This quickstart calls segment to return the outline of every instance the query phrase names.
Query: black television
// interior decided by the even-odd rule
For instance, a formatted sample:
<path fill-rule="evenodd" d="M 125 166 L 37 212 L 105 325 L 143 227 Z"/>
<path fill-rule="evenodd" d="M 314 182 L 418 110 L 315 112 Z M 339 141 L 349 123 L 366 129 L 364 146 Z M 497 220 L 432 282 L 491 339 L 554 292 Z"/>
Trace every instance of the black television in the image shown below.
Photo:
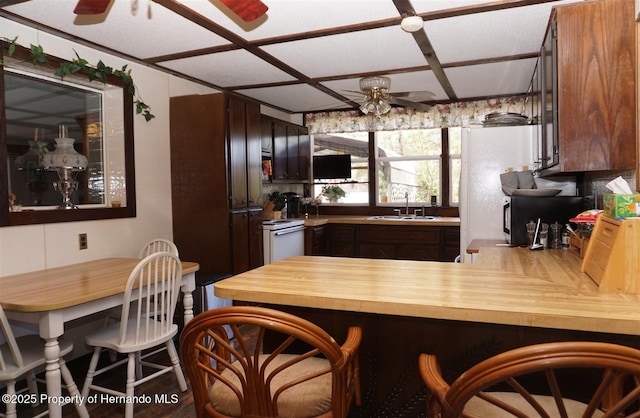
<path fill-rule="evenodd" d="M 313 175 L 314 179 L 351 179 L 351 154 L 336 154 L 334 155 L 318 155 L 313 157 Z"/>

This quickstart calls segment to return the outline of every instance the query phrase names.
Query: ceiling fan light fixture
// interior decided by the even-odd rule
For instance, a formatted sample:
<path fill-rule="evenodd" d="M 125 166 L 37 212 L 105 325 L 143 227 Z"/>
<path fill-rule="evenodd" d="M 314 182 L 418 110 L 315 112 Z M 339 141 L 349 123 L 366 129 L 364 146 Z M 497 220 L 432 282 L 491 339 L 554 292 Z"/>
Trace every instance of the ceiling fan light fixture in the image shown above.
<path fill-rule="evenodd" d="M 401 28 L 406 32 L 412 33 L 418 31 L 422 29 L 424 24 L 423 19 L 419 16 L 406 16 L 401 22 Z"/>
<path fill-rule="evenodd" d="M 361 112 L 364 114 L 371 114 L 377 116 L 379 116 L 390 111 L 392 106 L 388 103 L 391 99 L 388 92 L 391 81 L 389 77 L 379 76 L 371 76 L 360 79 L 359 84 L 361 90 L 365 97 L 365 101 L 360 107 Z"/>
<path fill-rule="evenodd" d="M 391 106 L 388 102 L 381 100 L 379 103 L 377 108 L 379 113 L 377 114 L 383 114 L 388 112 L 391 110 Z"/>
<path fill-rule="evenodd" d="M 369 77 L 366 77 L 359 80 L 359 84 L 361 91 L 383 90 L 382 89 L 388 90 L 390 87 L 390 81 L 391 81 L 389 77 L 379 76 L 373 76 Z"/>

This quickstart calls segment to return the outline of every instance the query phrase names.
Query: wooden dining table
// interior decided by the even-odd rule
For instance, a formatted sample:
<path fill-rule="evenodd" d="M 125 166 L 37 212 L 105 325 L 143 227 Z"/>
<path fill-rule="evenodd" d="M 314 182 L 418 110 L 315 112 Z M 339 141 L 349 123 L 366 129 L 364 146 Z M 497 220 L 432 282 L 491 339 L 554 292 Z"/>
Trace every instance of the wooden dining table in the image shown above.
<path fill-rule="evenodd" d="M 139 263 L 140 259 L 134 258 L 105 258 L 75 264 L 8 276 L 0 277 L 0 303 L 9 318 L 38 325 L 39 334 L 45 341 L 44 355 L 46 360 L 45 377 L 47 392 L 50 399 L 61 399 L 61 374 L 59 366 L 59 358 L 60 352 L 58 340 L 64 333 L 65 323 L 119 306 L 123 304 L 125 285 L 133 268 Z M 184 321 L 186 323 L 193 318 L 193 298 L 192 293 L 195 289 L 195 274 L 199 269 L 198 263 L 183 261 L 182 266 L 183 275 L 181 289 L 183 293 Z M 62 406 L 55 402 L 50 402 L 48 408 L 50 417 L 58 418 L 62 417 Z"/>

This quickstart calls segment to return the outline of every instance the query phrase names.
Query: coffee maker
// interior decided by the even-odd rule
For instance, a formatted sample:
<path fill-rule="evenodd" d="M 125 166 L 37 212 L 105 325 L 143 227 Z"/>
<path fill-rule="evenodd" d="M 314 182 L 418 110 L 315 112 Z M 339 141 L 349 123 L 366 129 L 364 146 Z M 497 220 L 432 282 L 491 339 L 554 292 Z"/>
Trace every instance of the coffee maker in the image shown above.
<path fill-rule="evenodd" d="M 300 217 L 301 196 L 294 192 L 286 192 L 282 194 L 285 198 L 287 211 L 286 215 L 288 219 Z"/>

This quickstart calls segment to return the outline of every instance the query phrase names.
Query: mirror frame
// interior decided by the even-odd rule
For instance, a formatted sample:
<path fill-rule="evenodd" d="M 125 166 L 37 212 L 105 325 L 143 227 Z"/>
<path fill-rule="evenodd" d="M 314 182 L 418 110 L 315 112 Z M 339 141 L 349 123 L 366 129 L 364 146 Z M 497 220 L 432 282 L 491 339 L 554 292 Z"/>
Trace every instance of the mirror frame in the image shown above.
<path fill-rule="evenodd" d="M 134 114 L 133 109 L 134 103 L 133 96 L 127 89 L 126 85 L 118 78 L 110 75 L 107 80 L 109 84 L 122 87 L 124 103 L 123 108 L 125 167 L 126 206 L 117 208 L 107 207 L 71 209 L 65 210 L 56 209 L 50 210 L 28 210 L 20 212 L 10 212 L 8 200 L 7 142 L 5 110 L 6 103 L 5 99 L 4 66 L 0 65 L 0 181 L 0 223 L 0 227 L 65 222 L 136 217 L 135 170 L 133 120 Z M 27 48 L 17 45 L 11 58 L 25 61 L 29 66 L 30 60 L 30 52 Z M 48 65 L 52 66 L 52 75 L 55 70 L 64 60 L 47 54 Z M 10 45 L 4 41 L 0 41 L 0 64 L 2 63 Z"/>

